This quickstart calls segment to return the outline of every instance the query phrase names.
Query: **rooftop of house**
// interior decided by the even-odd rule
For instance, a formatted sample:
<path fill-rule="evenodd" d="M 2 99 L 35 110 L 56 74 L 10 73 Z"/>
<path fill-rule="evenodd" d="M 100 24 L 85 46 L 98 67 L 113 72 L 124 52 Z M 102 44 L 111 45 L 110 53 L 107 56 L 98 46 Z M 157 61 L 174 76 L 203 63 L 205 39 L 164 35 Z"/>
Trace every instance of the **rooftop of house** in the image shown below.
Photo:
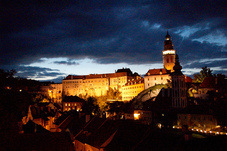
<path fill-rule="evenodd" d="M 114 73 L 98 74 L 81 75 L 69 75 L 65 78 L 62 80 L 67 80 L 80 79 L 84 79 L 82 80 L 89 79 L 104 78 L 112 78 L 116 77 L 129 76 L 133 76 L 133 75 L 132 71 L 128 68 L 124 68 L 126 69 L 119 69 Z"/>
<path fill-rule="evenodd" d="M 134 85 L 139 84 L 144 84 L 144 79 L 142 77 L 138 79 L 134 79 L 132 80 L 127 82 L 124 86 Z"/>
<path fill-rule="evenodd" d="M 192 78 L 187 76 L 185 76 L 185 82 L 188 83 L 192 83 Z"/>
<path fill-rule="evenodd" d="M 62 101 L 65 102 L 79 102 L 84 103 L 85 101 L 85 100 L 77 96 L 65 96 Z"/>
<path fill-rule="evenodd" d="M 144 75 L 146 76 L 159 75 L 165 75 L 170 73 L 165 69 L 163 68 L 159 69 L 151 69 Z"/>

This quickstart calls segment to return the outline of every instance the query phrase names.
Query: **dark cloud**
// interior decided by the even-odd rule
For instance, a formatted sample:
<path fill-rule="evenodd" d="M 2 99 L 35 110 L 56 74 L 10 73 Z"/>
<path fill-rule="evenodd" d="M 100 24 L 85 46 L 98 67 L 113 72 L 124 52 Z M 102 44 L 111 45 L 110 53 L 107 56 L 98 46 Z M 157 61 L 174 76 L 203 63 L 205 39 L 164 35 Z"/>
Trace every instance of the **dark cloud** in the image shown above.
<path fill-rule="evenodd" d="M 53 63 L 57 64 L 70 65 L 79 65 L 79 63 L 74 61 L 56 61 Z"/>
<path fill-rule="evenodd" d="M 58 83 L 62 83 L 62 80 L 66 77 L 64 76 L 59 76 L 59 77 L 51 79 L 52 80 L 41 80 L 39 81 L 46 82 L 51 82 Z"/>
<path fill-rule="evenodd" d="M 60 73 L 59 70 L 55 69 L 45 68 L 38 67 L 24 66 L 18 66 L 13 68 L 17 71 L 16 76 L 28 78 L 40 78 L 38 79 L 49 77 L 49 78 L 51 77 L 55 78 L 60 76 L 64 76 L 65 75 L 64 73 Z"/>
<path fill-rule="evenodd" d="M 196 0 L 184 1 L 175 0 L 173 1 L 166 1 L 162 0 L 158 1 L 135 1 L 121 0 L 97 2 L 91 0 L 81 1 L 57 1 L 52 0 L 48 1 L 2 1 L 2 18 L 1 39 L 0 66 L 11 65 L 26 65 L 35 62 L 41 62 L 40 58 L 44 58 L 65 57 L 69 59 L 90 58 L 94 59 L 96 62 L 104 64 L 113 63 L 122 63 L 137 64 L 158 62 L 162 61 L 162 54 L 164 37 L 168 28 L 173 39 L 174 47 L 179 55 L 182 63 L 185 64 L 191 60 L 197 60 L 203 58 L 221 58 L 227 56 L 226 45 L 226 23 L 224 1 L 214 0 L 194 1 Z M 50 75 L 53 73 L 47 73 L 37 70 L 37 72 L 31 70 L 23 73 L 30 74 Z M 73 65 L 77 65 L 77 62 L 62 61 L 54 63 L 60 64 Z M 223 38 L 215 42 L 218 36 Z M 212 34 L 216 36 L 207 37 Z M 209 65 L 214 66 L 211 62 Z"/>

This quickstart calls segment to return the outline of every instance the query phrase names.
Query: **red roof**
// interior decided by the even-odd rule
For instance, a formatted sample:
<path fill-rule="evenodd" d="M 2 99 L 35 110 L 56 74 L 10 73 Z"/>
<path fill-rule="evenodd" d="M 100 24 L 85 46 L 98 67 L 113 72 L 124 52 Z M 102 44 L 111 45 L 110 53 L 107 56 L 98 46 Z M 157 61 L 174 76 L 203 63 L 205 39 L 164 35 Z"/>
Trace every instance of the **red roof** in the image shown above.
<path fill-rule="evenodd" d="M 169 74 L 166 69 L 162 68 L 163 69 L 151 69 L 147 72 L 145 76 L 154 75 L 160 75 L 165 74 Z"/>
<path fill-rule="evenodd" d="M 64 80 L 77 79 L 91 79 L 100 78 L 104 78 L 119 77 L 126 76 L 128 75 L 127 72 L 118 72 L 120 73 L 115 73 L 101 74 L 96 74 L 82 75 L 78 75 L 80 76 L 76 75 L 76 76 L 72 75 L 68 75 Z"/>
<path fill-rule="evenodd" d="M 185 76 L 185 82 L 188 83 L 192 83 L 192 78 L 187 76 Z"/>
<path fill-rule="evenodd" d="M 143 84 L 144 83 L 144 79 L 142 77 L 141 79 L 137 79 L 130 81 L 129 81 L 123 86 L 133 85 L 137 84 L 141 84 L 142 83 Z"/>

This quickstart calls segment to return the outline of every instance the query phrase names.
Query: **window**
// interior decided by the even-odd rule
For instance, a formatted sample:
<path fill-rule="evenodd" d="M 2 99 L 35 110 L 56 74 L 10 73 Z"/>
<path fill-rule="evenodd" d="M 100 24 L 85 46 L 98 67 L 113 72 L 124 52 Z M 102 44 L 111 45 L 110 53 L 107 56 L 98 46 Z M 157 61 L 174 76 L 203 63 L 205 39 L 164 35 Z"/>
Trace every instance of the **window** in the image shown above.
<path fill-rule="evenodd" d="M 67 103 L 65 103 L 65 106 L 67 106 Z"/>

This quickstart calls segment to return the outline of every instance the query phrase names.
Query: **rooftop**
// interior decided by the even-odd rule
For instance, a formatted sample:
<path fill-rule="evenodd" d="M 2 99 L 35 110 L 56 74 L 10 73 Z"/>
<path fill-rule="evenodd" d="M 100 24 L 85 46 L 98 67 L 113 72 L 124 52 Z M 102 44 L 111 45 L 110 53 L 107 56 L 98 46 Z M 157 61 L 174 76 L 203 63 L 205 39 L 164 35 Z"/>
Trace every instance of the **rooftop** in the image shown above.
<path fill-rule="evenodd" d="M 169 74 L 169 73 L 166 69 L 162 68 L 160 69 L 151 69 L 144 75 L 147 76 L 154 75 L 158 75 Z"/>

